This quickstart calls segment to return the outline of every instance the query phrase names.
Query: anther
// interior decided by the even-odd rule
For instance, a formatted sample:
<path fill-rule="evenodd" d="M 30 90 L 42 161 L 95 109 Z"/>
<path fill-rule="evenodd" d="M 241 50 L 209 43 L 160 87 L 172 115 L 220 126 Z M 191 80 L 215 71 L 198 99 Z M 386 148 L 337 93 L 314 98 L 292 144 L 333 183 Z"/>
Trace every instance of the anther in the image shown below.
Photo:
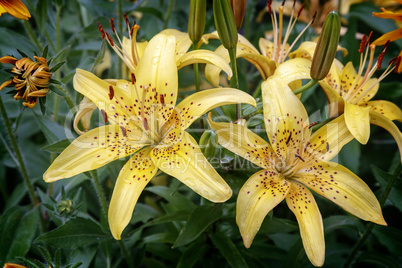
<path fill-rule="evenodd" d="M 296 153 L 295 157 L 299 158 L 302 162 L 305 162 L 304 159 L 303 159 L 298 155 Z"/>
<path fill-rule="evenodd" d="M 287 139 L 286 144 L 288 145 L 289 142 L 292 136 L 292 133 L 294 132 L 290 132 L 290 134 L 288 138 Z"/>
<path fill-rule="evenodd" d="M 299 18 L 299 16 L 300 16 L 303 9 L 304 9 L 305 3 L 303 3 L 298 12 L 297 18 Z"/>
<path fill-rule="evenodd" d="M 312 22 L 313 24 L 315 20 L 317 15 L 317 11 L 316 11 L 313 16 L 311 24 Z"/>
<path fill-rule="evenodd" d="M 120 126 L 121 132 L 122 130 L 123 137 L 126 137 L 126 129 L 122 126 Z"/>
<path fill-rule="evenodd" d="M 272 6 L 272 0 L 268 0 L 267 3 L 268 9 L 270 14 L 272 15 L 272 9 L 271 4 Z"/>
<path fill-rule="evenodd" d="M 124 14 L 124 19 L 126 23 L 127 27 L 130 27 L 130 24 L 127 16 L 125 12 Z"/>
<path fill-rule="evenodd" d="M 147 129 L 148 131 L 149 127 L 148 123 L 147 118 L 144 117 L 143 122 L 143 124 L 146 131 Z"/>
<path fill-rule="evenodd" d="M 313 122 L 309 125 L 309 129 L 310 129 L 314 126 L 318 124 L 318 122 Z"/>
<path fill-rule="evenodd" d="M 111 17 L 110 22 L 111 28 L 113 32 L 116 32 L 115 29 L 114 19 L 112 18 Z"/>
<path fill-rule="evenodd" d="M 105 32 L 109 42 L 112 47 L 114 46 L 114 44 L 113 40 L 110 35 L 106 32 Z"/>
<path fill-rule="evenodd" d="M 366 46 L 370 44 L 372 40 L 372 37 L 373 31 L 371 31 L 367 39 L 367 41 Z"/>
<path fill-rule="evenodd" d="M 378 58 L 377 64 L 377 68 L 380 69 L 381 67 L 382 62 L 385 55 L 387 51 L 390 41 L 389 39 L 386 44 L 385 44 L 383 49 Z"/>
<path fill-rule="evenodd" d="M 108 117 L 106 112 L 104 111 L 106 110 L 101 109 L 101 112 L 105 123 L 109 122 L 108 121 Z"/>
<path fill-rule="evenodd" d="M 105 32 L 103 28 L 99 22 L 97 22 L 97 24 L 98 28 L 101 33 L 102 37 L 102 39 L 105 39 Z"/>
<path fill-rule="evenodd" d="M 366 46 L 367 40 L 367 36 L 365 35 L 363 35 L 360 45 L 360 47 L 358 51 L 361 55 L 363 53 Z"/>
<path fill-rule="evenodd" d="M 283 0 L 282 5 L 283 7 L 284 5 L 286 1 L 287 0 Z"/>
<path fill-rule="evenodd" d="M 131 84 L 135 85 L 134 84 L 136 83 L 136 77 L 134 73 L 131 73 Z"/>
<path fill-rule="evenodd" d="M 109 99 L 112 100 L 114 96 L 114 90 L 112 85 L 109 85 L 109 92 L 108 96 L 109 94 Z"/>
<path fill-rule="evenodd" d="M 395 64 L 395 72 L 397 73 L 401 72 L 398 70 L 400 69 L 401 59 L 402 57 L 401 56 L 397 56 L 399 57 L 396 57 Z"/>

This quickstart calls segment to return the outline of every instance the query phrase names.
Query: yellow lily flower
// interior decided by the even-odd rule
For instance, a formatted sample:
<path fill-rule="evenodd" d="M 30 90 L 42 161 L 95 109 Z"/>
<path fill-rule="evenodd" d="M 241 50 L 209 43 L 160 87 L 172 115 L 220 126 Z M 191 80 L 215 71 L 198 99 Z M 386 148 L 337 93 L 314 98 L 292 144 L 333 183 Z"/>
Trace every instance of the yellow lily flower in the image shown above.
<path fill-rule="evenodd" d="M 19 0 L 0 0 L 0 16 L 4 13 L 8 13 L 14 17 L 19 19 L 23 19 L 28 20 L 31 16 L 29 11 L 23 2 Z"/>
<path fill-rule="evenodd" d="M 51 182 L 101 167 L 110 162 L 131 155 L 118 176 L 109 207 L 109 225 L 114 239 L 121 239 L 121 234 L 131 219 L 134 207 L 141 192 L 159 169 L 168 174 L 177 178 L 200 195 L 213 202 L 225 202 L 231 195 L 231 189 L 204 157 L 193 137 L 185 131 L 193 122 L 207 111 L 221 105 L 232 104 L 240 102 L 256 105 L 255 100 L 247 94 L 237 89 L 221 88 L 201 91 L 186 98 L 175 107 L 178 87 L 177 63 L 175 58 L 176 40 L 174 36 L 160 34 L 151 39 L 136 67 L 132 81 L 117 80 L 115 84 L 109 83 L 86 71 L 78 69 L 74 79 L 74 88 L 96 104 L 109 124 L 91 130 L 79 137 L 58 156 L 43 176 L 46 182 Z"/>
<path fill-rule="evenodd" d="M 387 70 L 378 78 L 370 78 L 381 63 L 382 56 L 380 55 L 379 60 L 374 63 L 374 54 L 375 46 L 367 46 L 367 54 L 370 53 L 368 66 L 366 72 L 363 74 L 367 56 L 362 57 L 360 66 L 357 73 L 350 61 L 344 67 L 339 61 L 335 60 L 326 78 L 319 82 L 327 96 L 330 110 L 329 113 L 332 118 L 344 113 L 347 128 L 360 143 L 366 144 L 370 135 L 370 124 L 375 124 L 387 130 L 394 137 L 402 156 L 402 135 L 398 127 L 391 121 L 396 120 L 402 122 L 402 112 L 400 108 L 390 101 L 380 100 L 371 100 L 375 95 L 379 88 L 379 82 L 397 67 L 388 66 Z M 302 57 L 306 59 L 311 59 L 315 48 L 315 43 L 310 43 L 308 47 L 304 45 L 303 49 L 296 50 L 290 57 Z M 365 45 L 362 45 L 360 52 L 364 50 Z M 364 37 L 362 43 L 368 40 Z M 307 68 L 305 72 L 309 72 Z"/>
<path fill-rule="evenodd" d="M 299 34 L 291 44 L 288 44 L 289 36 L 303 7 L 300 8 L 298 12 L 293 5 L 292 14 L 298 14 L 295 19 L 291 16 L 286 32 L 282 36 L 283 26 L 283 16 L 284 6 L 281 5 L 278 7 L 279 13 L 278 19 L 275 12 L 271 10 L 271 1 L 267 1 L 271 16 L 273 28 L 273 41 L 263 38 L 259 38 L 259 46 L 261 53 L 244 37 L 239 34 L 238 39 L 237 52 L 236 57 L 245 59 L 255 66 L 260 73 L 264 81 L 273 74 L 278 65 L 283 63 L 287 59 L 288 55 L 304 32 L 310 26 L 314 19 L 311 19 L 307 25 Z M 219 78 L 221 70 L 220 70 L 215 66 L 207 64 L 205 71 L 206 78 L 215 86 L 219 86 Z M 219 46 L 214 52 L 224 58 L 226 62 L 230 62 L 228 51 L 223 46 Z M 204 42 L 206 42 L 210 39 L 219 39 L 218 33 L 216 31 L 212 33 L 204 35 Z"/>
<path fill-rule="evenodd" d="M 217 123 L 212 121 L 210 114 L 208 120 L 212 128 L 216 130 L 219 144 L 231 151 L 249 160 L 263 169 L 250 177 L 240 190 L 237 201 L 236 220 L 246 248 L 250 247 L 266 215 L 284 199 L 291 210 L 297 218 L 304 247 L 310 261 L 316 266 L 323 266 L 325 255 L 325 247 L 322 218 L 319 210 L 312 194 L 308 188 L 325 197 L 352 214 L 364 220 L 371 221 L 378 224 L 386 225 L 382 215 L 380 206 L 375 196 L 367 185 L 358 177 L 342 165 L 329 162 L 353 137 L 346 127 L 342 116 L 334 120 L 311 135 L 308 115 L 302 103 L 293 93 L 286 81 L 274 74 L 262 84 L 262 96 L 266 131 L 270 144 L 244 126 L 228 123 Z"/>

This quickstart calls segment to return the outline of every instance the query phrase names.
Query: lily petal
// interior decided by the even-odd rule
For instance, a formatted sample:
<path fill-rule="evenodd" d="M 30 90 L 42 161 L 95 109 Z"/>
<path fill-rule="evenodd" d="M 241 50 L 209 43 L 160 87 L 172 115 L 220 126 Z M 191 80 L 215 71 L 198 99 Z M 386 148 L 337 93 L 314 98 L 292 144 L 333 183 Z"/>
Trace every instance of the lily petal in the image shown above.
<path fill-rule="evenodd" d="M 292 91 L 284 80 L 275 75 L 267 79 L 262 85 L 262 93 L 265 125 L 268 137 L 272 145 L 275 152 L 280 156 L 287 151 L 287 144 L 291 141 L 289 140 L 296 141 L 293 146 L 295 150 L 302 149 L 300 147 L 304 142 L 309 140 L 310 135 L 308 115 L 303 105 L 298 98 L 294 95 Z"/>
<path fill-rule="evenodd" d="M 274 153 L 270 145 L 262 138 L 258 135 L 254 133 L 246 127 L 238 124 L 228 123 L 222 123 L 212 122 L 211 113 L 208 116 L 208 122 L 212 129 L 215 129 L 218 136 L 218 143 L 222 146 L 236 154 L 261 167 L 266 168 L 270 167 L 270 163 L 268 161 Z"/>
<path fill-rule="evenodd" d="M 368 186 L 358 177 L 346 168 L 339 164 L 328 162 L 318 162 L 296 173 L 294 178 L 306 185 L 314 191 L 330 200 L 352 214 L 364 220 L 373 222 L 382 225 L 386 225 L 381 212 L 381 208 L 375 196 Z"/>
<path fill-rule="evenodd" d="M 74 118 L 73 126 L 75 131 L 79 134 L 81 135 L 88 131 L 90 127 L 90 122 L 92 115 L 93 111 L 97 108 L 95 104 L 86 97 L 84 97 L 80 103 L 79 105 L 79 109 L 76 114 Z M 80 121 L 85 130 L 86 131 L 81 131 L 78 127 L 78 125 Z"/>
<path fill-rule="evenodd" d="M 314 266 L 322 266 L 325 258 L 325 245 L 323 227 L 322 217 L 312 194 L 306 187 L 299 183 L 292 180 L 291 186 L 286 199 L 287 204 L 290 210 L 293 212 L 297 219 L 304 248 L 309 259 Z"/>
<path fill-rule="evenodd" d="M 121 233 L 131 220 L 133 211 L 139 197 L 145 187 L 156 173 L 158 169 L 151 160 L 149 156 L 152 148 L 148 147 L 134 154 L 131 158 L 123 167 L 120 172 L 115 185 L 109 207 L 108 218 L 110 229 L 114 238 L 120 241 L 121 237 Z"/>
<path fill-rule="evenodd" d="M 345 145 L 353 139 L 353 136 L 348 129 L 345 122 L 344 115 L 341 115 L 316 131 L 311 137 L 309 142 L 306 145 L 304 151 L 304 159 L 306 160 L 310 158 L 318 159 L 326 161 L 330 160 L 337 155 L 344 145 Z"/>
<path fill-rule="evenodd" d="M 249 248 L 263 221 L 267 214 L 285 198 L 290 188 L 291 184 L 281 175 L 274 170 L 266 169 L 256 173 L 250 177 L 240 190 L 237 201 L 236 217 L 236 221 L 243 239 L 245 247 Z"/>
<path fill-rule="evenodd" d="M 104 110 L 105 114 L 108 118 L 109 122 L 117 124 L 119 122 L 123 122 L 122 118 L 126 118 L 125 122 L 131 122 L 131 120 L 128 120 L 129 115 L 125 107 L 126 105 L 131 107 L 131 97 L 124 90 L 120 90 L 112 85 L 101 79 L 97 77 L 93 74 L 87 71 L 81 69 L 77 69 L 74 78 L 73 82 L 75 90 L 79 92 L 85 96 L 93 102 L 100 110 Z M 110 98 L 110 86 L 114 87 L 113 92 L 113 98 Z"/>
<path fill-rule="evenodd" d="M 384 45 L 387 41 L 393 42 L 394 41 L 398 39 L 402 38 L 402 28 L 400 28 L 384 34 L 377 39 L 373 42 L 373 45 L 378 46 Z"/>
<path fill-rule="evenodd" d="M 193 94 L 189 96 L 182 101 L 176 106 L 174 114 L 172 116 L 169 120 L 168 125 L 170 126 L 182 120 L 184 121 L 182 128 L 186 129 L 197 119 L 204 114 L 210 110 L 219 106 L 230 104 L 246 103 L 251 105 L 255 107 L 256 103 L 254 98 L 248 94 L 240 90 L 231 88 L 217 88 L 215 89 L 210 89 L 201 91 Z"/>
<path fill-rule="evenodd" d="M 164 172 L 176 178 L 203 197 L 213 202 L 223 202 L 229 199 L 232 194 L 232 190 L 205 158 L 200 149 L 197 143 L 191 135 L 184 131 L 181 142 L 172 146 L 156 146 L 151 153 L 151 158 L 155 165 Z"/>
<path fill-rule="evenodd" d="M 45 173 L 43 177 L 46 182 L 52 182 L 61 179 L 71 177 L 83 172 L 96 169 L 105 165 L 110 162 L 134 153 L 146 145 L 148 143 L 140 141 L 140 136 L 142 133 L 138 131 L 138 141 L 132 141 L 128 140 L 127 134 L 123 132 L 119 126 L 115 125 L 106 125 L 92 130 L 82 135 L 75 140 L 58 156 Z M 135 135 L 134 131 L 129 134 L 133 136 Z"/>
<path fill-rule="evenodd" d="M 362 144 L 366 144 L 370 136 L 370 117 L 369 115 L 370 107 L 363 107 L 349 103 L 345 103 L 345 110 L 344 115 L 346 124 L 349 130 L 356 140 Z"/>
<path fill-rule="evenodd" d="M 190 47 L 192 43 L 192 42 L 188 34 L 189 33 L 182 32 L 175 29 L 166 29 L 159 33 L 164 34 L 168 36 L 175 36 L 176 40 L 176 50 L 175 48 L 176 53 L 175 58 L 177 62 L 182 56 L 187 52 Z"/>
<path fill-rule="evenodd" d="M 288 84 L 295 81 L 302 79 L 311 79 L 310 74 L 311 65 L 311 61 L 307 59 L 299 58 L 294 58 L 296 59 L 291 59 L 286 61 L 278 66 L 275 71 L 274 75 L 280 77 Z"/>
<path fill-rule="evenodd" d="M 185 66 L 196 63 L 203 63 L 210 64 L 214 66 L 220 70 L 223 70 L 228 76 L 229 79 L 233 74 L 231 69 L 227 62 L 227 61 L 215 53 L 211 51 L 205 50 L 195 50 L 189 52 L 185 54 L 177 60 L 177 69 L 179 69 Z"/>
<path fill-rule="evenodd" d="M 366 104 L 365 106 L 371 106 L 371 110 L 381 114 L 391 120 L 397 120 L 401 122 L 402 122 L 402 111 L 398 106 L 391 102 L 383 100 L 374 100 L 376 101 L 371 101 Z"/>
<path fill-rule="evenodd" d="M 370 111 L 370 123 L 381 127 L 388 131 L 393 137 L 397 143 L 399 150 L 401 158 L 401 164 L 402 162 L 402 134 L 398 127 L 391 120 L 384 116 L 374 111 Z"/>
<path fill-rule="evenodd" d="M 148 122 L 158 122 L 159 128 L 166 122 L 170 116 L 176 103 L 178 85 L 177 70 L 175 57 L 176 41 L 176 37 L 159 34 L 151 39 L 135 71 L 136 82 L 132 89 L 131 95 L 135 102 L 142 110 L 141 115 L 148 118 Z"/>

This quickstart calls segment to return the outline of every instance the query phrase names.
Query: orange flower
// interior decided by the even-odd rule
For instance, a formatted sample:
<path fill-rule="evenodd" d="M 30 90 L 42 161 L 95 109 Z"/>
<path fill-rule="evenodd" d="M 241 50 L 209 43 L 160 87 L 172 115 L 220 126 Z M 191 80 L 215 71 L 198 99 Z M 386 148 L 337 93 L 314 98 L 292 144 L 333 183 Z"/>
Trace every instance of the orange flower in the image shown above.
<path fill-rule="evenodd" d="M 16 18 L 28 20 L 31 16 L 28 9 L 27 8 L 24 3 L 19 0 L 0 0 L 0 17 L 2 13 L 8 13 Z"/>
<path fill-rule="evenodd" d="M 5 56 L 0 59 L 0 63 L 9 63 L 15 65 L 10 72 L 14 74 L 13 79 L 5 82 L 0 86 L 0 90 L 8 86 L 14 86 L 18 92 L 14 97 L 17 100 L 22 99 L 26 101 L 22 104 L 27 107 L 32 108 L 36 105 L 38 97 L 45 97 L 48 92 L 49 80 L 51 76 L 47 62 L 45 58 L 36 56 L 34 57 L 36 62 L 29 58 L 23 58 L 19 60 L 13 57 L 9 56 Z"/>

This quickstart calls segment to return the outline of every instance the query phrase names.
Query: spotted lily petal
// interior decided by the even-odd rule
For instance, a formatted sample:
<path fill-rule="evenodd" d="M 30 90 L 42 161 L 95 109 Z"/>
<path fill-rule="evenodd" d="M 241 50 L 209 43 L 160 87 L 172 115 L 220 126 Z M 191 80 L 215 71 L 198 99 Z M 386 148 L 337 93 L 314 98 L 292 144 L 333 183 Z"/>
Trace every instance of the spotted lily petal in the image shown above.
<path fill-rule="evenodd" d="M 232 194 L 232 190 L 205 158 L 200 149 L 196 141 L 187 132 L 183 132 L 181 142 L 172 146 L 156 146 L 151 153 L 151 158 L 155 165 L 164 172 L 176 178 L 203 197 L 213 202 L 223 202 L 229 199 Z"/>
<path fill-rule="evenodd" d="M 218 136 L 218 143 L 222 146 L 236 154 L 241 156 L 251 162 L 263 168 L 268 168 L 270 165 L 268 161 L 274 152 L 269 144 L 262 138 L 258 135 L 254 133 L 246 127 L 238 124 L 226 123 L 221 123 L 213 122 L 210 113 L 208 117 L 208 122 L 211 128 L 215 129 Z"/>
<path fill-rule="evenodd" d="M 362 144 L 366 144 L 370 136 L 370 117 L 369 115 L 370 107 L 363 107 L 349 103 L 345 103 L 345 112 L 344 112 L 346 124 L 349 130 L 356 139 Z"/>
<path fill-rule="evenodd" d="M 344 115 L 342 115 L 337 118 L 333 120 L 329 123 L 322 127 L 313 134 L 310 139 L 304 150 L 305 160 L 312 158 L 317 159 L 324 161 L 328 161 L 337 155 L 344 145 L 345 145 L 353 139 L 353 136 L 348 129 L 345 122 Z"/>
<path fill-rule="evenodd" d="M 230 67 L 225 59 L 219 56 L 215 53 L 211 51 L 205 50 L 195 50 L 187 53 L 177 60 L 177 69 L 179 69 L 185 66 L 196 63 L 202 63 L 211 64 L 211 66 L 214 66 L 219 69 L 219 73 L 221 69 L 222 70 L 227 74 L 229 79 L 232 75 L 233 75 Z"/>
<path fill-rule="evenodd" d="M 386 225 L 381 212 L 381 208 L 375 196 L 368 186 L 358 177 L 346 168 L 338 164 L 330 162 L 318 162 L 303 170 L 299 170 L 295 176 L 296 179 L 316 192 L 330 200 L 352 214 L 364 220 L 373 222 L 382 225 Z"/>
<path fill-rule="evenodd" d="M 292 153 L 290 153 L 292 159 L 303 144 L 303 141 L 308 141 L 310 136 L 309 121 L 307 113 L 303 105 L 298 98 L 294 95 L 292 91 L 284 80 L 278 76 L 274 75 L 262 84 L 262 92 L 264 113 L 265 125 L 268 137 L 272 145 L 275 152 L 280 156 L 287 153 L 288 145 L 290 142 L 295 145 L 295 147 L 291 146 Z M 288 161 L 292 161 L 289 157 Z"/>
<path fill-rule="evenodd" d="M 243 186 L 240 191 L 237 200 L 236 221 L 243 239 L 244 245 L 248 248 L 251 244 L 261 225 L 268 212 L 271 210 L 285 198 L 290 188 L 291 184 L 281 175 L 274 170 L 267 169 L 258 172 L 251 176 Z"/>
<path fill-rule="evenodd" d="M 289 208 L 293 212 L 297 219 L 304 248 L 309 259 L 314 266 L 322 266 L 325 258 L 325 245 L 322 218 L 320 212 L 313 196 L 307 188 L 298 182 L 292 180 L 291 186 L 288 194 L 286 197 L 286 201 Z"/>
<path fill-rule="evenodd" d="M 129 116 L 126 110 L 125 105 L 131 105 L 131 99 L 130 95 L 123 90 L 119 90 L 119 88 L 113 88 L 113 96 L 111 99 L 110 86 L 112 85 L 101 79 L 97 77 L 93 74 L 87 71 L 81 69 L 77 69 L 73 80 L 74 88 L 93 102 L 100 110 L 104 110 L 105 115 L 108 119 L 109 122 L 114 123 L 122 122 L 121 117 L 126 118 L 126 122 L 128 122 L 127 118 Z"/>
<path fill-rule="evenodd" d="M 374 111 L 370 111 L 370 123 L 373 124 L 377 125 L 383 128 L 389 132 L 393 137 L 397 143 L 401 157 L 402 155 L 402 134 L 398 127 L 389 119 L 386 117 Z M 401 163 L 402 161 L 402 156 L 401 158 Z"/>
<path fill-rule="evenodd" d="M 185 129 L 189 127 L 195 120 L 210 110 L 219 106 L 230 104 L 246 103 L 251 105 L 255 107 L 256 105 L 255 99 L 248 94 L 240 90 L 231 88 L 219 88 L 215 89 L 204 90 L 200 92 L 193 94 L 186 98 L 176 106 L 175 111 L 169 121 L 169 126 L 177 123 L 180 118 L 184 119 L 184 124 L 182 127 Z"/>
<path fill-rule="evenodd" d="M 110 229 L 114 238 L 120 241 L 121 237 L 121 234 L 130 221 L 132 216 L 133 211 L 139 197 L 145 187 L 156 173 L 158 169 L 153 163 L 149 156 L 152 148 L 148 147 L 134 154 L 129 161 L 125 164 L 120 172 L 115 185 L 109 207 L 108 218 Z"/>
<path fill-rule="evenodd" d="M 400 108 L 398 106 L 391 102 L 382 100 L 376 100 L 374 101 L 370 101 L 364 106 L 371 106 L 371 110 L 381 114 L 391 120 L 397 120 L 401 122 L 402 122 L 402 112 Z"/>
<path fill-rule="evenodd" d="M 175 58 L 176 40 L 175 36 L 170 36 L 158 34 L 150 41 L 135 71 L 136 82 L 132 89 L 131 95 L 138 107 L 141 107 L 141 113 L 142 117 L 146 117 L 150 121 L 157 122 L 160 129 L 171 114 L 177 98 L 178 82 L 176 62 Z"/>
<path fill-rule="evenodd" d="M 120 127 L 116 125 L 107 125 L 92 130 L 82 135 L 72 142 L 56 159 L 51 165 L 43 176 L 46 182 L 52 182 L 61 179 L 70 177 L 86 171 L 93 170 L 103 166 L 108 163 L 131 154 L 137 151 L 149 143 L 141 140 L 141 132 L 137 133 L 138 140 L 134 141 L 130 141 Z M 136 134 L 134 131 L 129 134 L 132 139 Z"/>

